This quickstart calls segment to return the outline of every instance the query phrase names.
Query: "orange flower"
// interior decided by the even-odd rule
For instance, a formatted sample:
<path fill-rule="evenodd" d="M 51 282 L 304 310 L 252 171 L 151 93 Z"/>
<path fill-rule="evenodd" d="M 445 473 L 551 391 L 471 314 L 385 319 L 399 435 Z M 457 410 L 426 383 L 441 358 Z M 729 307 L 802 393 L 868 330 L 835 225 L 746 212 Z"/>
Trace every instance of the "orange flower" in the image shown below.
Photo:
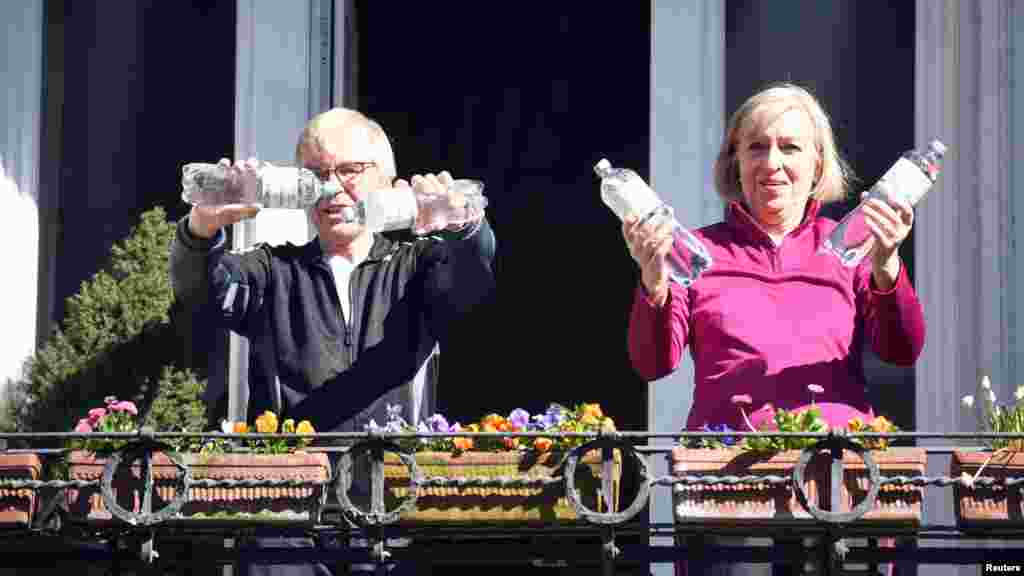
<path fill-rule="evenodd" d="M 244 422 L 234 422 L 232 432 L 238 434 L 243 434 L 249 432 L 248 425 Z"/>
<path fill-rule="evenodd" d="M 453 442 L 454 446 L 459 450 L 466 451 L 473 449 L 473 439 L 466 437 L 454 437 Z"/>
<path fill-rule="evenodd" d="M 553 442 L 550 438 L 540 437 L 534 440 L 534 447 L 537 451 L 542 452 L 546 452 L 550 450 L 552 446 Z"/>
<path fill-rule="evenodd" d="M 604 417 L 602 410 L 599 404 L 595 403 L 593 404 L 583 404 L 582 411 L 583 417 L 591 416 L 599 420 Z"/>
<path fill-rule="evenodd" d="M 499 430 L 501 426 L 505 423 L 505 418 L 500 415 L 492 413 L 487 415 L 481 420 L 481 424 L 485 427 L 485 431 L 487 426 L 492 426 L 492 430 L 489 431 L 495 431 Z"/>
<path fill-rule="evenodd" d="M 512 450 L 518 448 L 518 442 L 519 438 L 510 437 L 502 438 L 503 445 L 508 449 Z"/>

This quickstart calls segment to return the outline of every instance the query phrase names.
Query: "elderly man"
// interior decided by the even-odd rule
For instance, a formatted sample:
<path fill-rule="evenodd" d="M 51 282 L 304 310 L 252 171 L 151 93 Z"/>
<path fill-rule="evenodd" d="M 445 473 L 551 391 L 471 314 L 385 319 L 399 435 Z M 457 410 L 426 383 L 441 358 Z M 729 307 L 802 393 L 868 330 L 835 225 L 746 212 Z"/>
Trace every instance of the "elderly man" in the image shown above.
<path fill-rule="evenodd" d="M 259 205 L 195 206 L 179 223 L 170 258 L 172 283 L 176 296 L 194 309 L 210 311 L 226 327 L 248 338 L 250 346 L 248 415 L 253 416 L 267 409 L 294 420 L 309 419 L 318 431 L 361 431 L 370 420 L 385 421 L 387 404 L 402 404 L 397 391 L 411 380 L 437 343 L 444 343 L 452 323 L 493 290 L 492 263 L 496 240 L 482 213 L 475 221 L 419 235 L 409 242 L 397 242 L 348 219 L 353 206 L 369 191 L 411 185 L 417 193 L 447 194 L 452 178 L 447 172 L 413 176 L 410 182 L 394 181 L 396 173 L 394 155 L 384 130 L 375 122 L 355 110 L 335 108 L 312 119 L 301 134 L 296 150 L 297 161 L 324 180 L 335 179 L 342 189 L 334 198 L 320 200 L 308 213 L 319 234 L 305 245 L 259 246 L 244 252 L 226 252 L 224 227 L 258 214 Z M 238 162 L 231 169 L 250 178 L 251 163 Z"/>

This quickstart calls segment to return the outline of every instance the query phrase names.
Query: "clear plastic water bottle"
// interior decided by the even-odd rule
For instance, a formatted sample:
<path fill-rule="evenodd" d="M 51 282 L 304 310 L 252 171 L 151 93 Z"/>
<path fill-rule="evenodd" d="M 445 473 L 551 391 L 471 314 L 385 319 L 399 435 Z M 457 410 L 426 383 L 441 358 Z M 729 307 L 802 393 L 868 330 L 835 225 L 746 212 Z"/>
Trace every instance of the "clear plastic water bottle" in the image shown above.
<path fill-rule="evenodd" d="M 259 203 L 266 208 L 283 208 L 300 209 L 313 205 L 320 197 L 332 197 L 342 190 L 336 181 L 322 181 L 310 170 L 293 166 L 281 166 L 263 162 L 253 174 L 240 173 L 220 164 L 200 163 L 190 163 L 183 166 L 182 200 L 193 205 L 214 205 Z"/>
<path fill-rule="evenodd" d="M 903 154 L 868 192 L 867 198 L 878 198 L 888 202 L 899 197 L 913 207 L 919 202 L 936 181 L 940 171 L 942 158 L 946 151 L 946 146 L 938 140 L 932 140 L 925 151 L 911 150 Z M 832 253 L 847 267 L 856 267 L 870 251 L 875 241 L 866 223 L 862 202 L 842 219 L 831 234 L 824 241 L 822 250 Z"/>
<path fill-rule="evenodd" d="M 458 179 L 453 181 L 447 196 L 419 194 L 411 187 L 401 187 L 368 191 L 358 203 L 342 210 L 342 217 L 345 221 L 363 224 L 372 231 L 385 231 L 411 229 L 415 232 L 420 233 L 473 223 L 482 218 L 488 200 L 483 194 L 484 185 L 480 180 Z"/>
<path fill-rule="evenodd" d="M 650 222 L 656 227 L 665 221 L 670 221 L 673 229 L 673 246 L 666 257 L 670 268 L 670 279 L 687 288 L 706 270 L 712 265 L 712 259 L 704 244 L 676 220 L 671 207 L 664 203 L 636 172 L 629 169 L 613 168 L 608 159 L 601 159 L 594 167 L 594 171 L 601 179 L 601 197 L 605 204 L 622 220 L 631 215 Z"/>

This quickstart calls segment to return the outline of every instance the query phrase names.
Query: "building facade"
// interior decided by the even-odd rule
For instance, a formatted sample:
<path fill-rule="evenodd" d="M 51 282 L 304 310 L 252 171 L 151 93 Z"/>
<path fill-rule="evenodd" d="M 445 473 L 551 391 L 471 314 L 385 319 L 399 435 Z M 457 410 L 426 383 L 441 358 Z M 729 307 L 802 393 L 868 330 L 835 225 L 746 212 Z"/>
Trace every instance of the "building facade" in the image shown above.
<path fill-rule="evenodd" d="M 0 111 L 7 136 L 0 143 L 0 238 L 12 266 L 0 304 L 7 337 L 0 351 L 0 386 L 19 377 L 23 362 L 62 317 L 64 300 L 99 267 L 112 243 L 125 235 L 141 211 L 161 203 L 173 218 L 185 214 L 176 190 L 182 162 L 228 156 L 291 160 L 296 134 L 310 116 L 335 104 L 356 107 L 379 119 L 393 136 L 401 174 L 453 168 L 486 180 L 499 244 L 499 296 L 472 327 L 500 335 L 461 340 L 448 362 L 440 403 L 466 415 L 484 409 L 475 384 L 485 377 L 498 383 L 510 404 L 528 404 L 556 382 L 568 397 L 615 403 L 630 428 L 678 430 L 688 409 L 692 367 L 687 363 L 663 381 L 644 387 L 625 365 L 624 328 L 634 274 L 613 220 L 600 203 L 589 167 L 599 154 L 640 170 L 675 208 L 683 223 L 695 227 L 720 220 L 721 206 L 711 189 L 711 167 L 728 114 L 760 84 L 778 79 L 812 87 L 832 115 L 843 151 L 868 187 L 902 151 L 937 137 L 951 145 L 939 183 L 917 210 L 914 232 L 903 253 L 925 308 L 929 334 L 923 356 L 912 371 L 869 365 L 878 404 L 906 427 L 935 432 L 976 429 L 977 422 L 959 410 L 959 399 L 988 374 L 1002 399 L 1024 381 L 1024 255 L 1015 247 L 1024 233 L 1024 203 L 1013 193 L 1023 183 L 1024 117 L 1014 105 L 1024 101 L 1024 9 L 1011 0 L 922 0 L 893 3 L 726 0 L 659 0 L 616 7 L 616 13 L 583 13 L 571 7 L 408 8 L 400 18 L 377 3 L 344 0 L 259 0 L 125 3 L 16 0 L 0 4 L 6 46 Z M 302 214 L 269 212 L 233 231 L 234 243 L 309 239 L 310 231 Z M 224 338 L 221 385 L 244 378 L 245 342 Z M 565 239 L 586 240 L 587 253 L 572 255 L 568 269 L 553 246 Z M 668 494 L 656 501 L 651 518 L 668 521 Z M 567 302 L 551 292 L 576 281 L 576 297 Z M 949 573 L 950 568 L 927 566 L 920 573 Z M 946 463 L 936 460 L 931 473 L 944 473 Z M 952 510 L 936 500 L 930 510 Z"/>

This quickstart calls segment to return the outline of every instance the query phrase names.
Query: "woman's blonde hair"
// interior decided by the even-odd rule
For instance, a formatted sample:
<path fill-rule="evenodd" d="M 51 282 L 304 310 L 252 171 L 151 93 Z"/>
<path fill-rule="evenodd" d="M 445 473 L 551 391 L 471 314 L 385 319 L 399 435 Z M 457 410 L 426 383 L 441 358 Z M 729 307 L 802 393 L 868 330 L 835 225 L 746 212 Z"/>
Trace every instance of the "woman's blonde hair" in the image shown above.
<path fill-rule="evenodd" d="M 390 180 L 396 177 L 396 164 L 392 147 L 386 133 L 378 123 L 362 113 L 352 109 L 337 107 L 319 114 L 309 121 L 300 135 L 295 152 L 297 163 L 301 164 L 305 149 L 312 146 L 324 150 L 331 150 L 331 141 L 346 130 L 355 127 L 361 127 L 368 130 L 373 149 L 370 153 L 373 160 L 382 174 Z"/>
<path fill-rule="evenodd" d="M 848 188 L 856 178 L 838 150 L 829 118 L 816 98 L 806 89 L 790 83 L 778 83 L 769 86 L 748 98 L 733 114 L 728 124 L 714 167 L 714 178 L 716 190 L 724 202 L 743 201 L 736 150 L 739 139 L 747 129 L 754 113 L 763 106 L 780 102 L 790 102 L 804 110 L 814 125 L 814 143 L 819 159 L 819 172 L 812 188 L 811 197 L 825 203 L 842 200 L 846 197 Z"/>

